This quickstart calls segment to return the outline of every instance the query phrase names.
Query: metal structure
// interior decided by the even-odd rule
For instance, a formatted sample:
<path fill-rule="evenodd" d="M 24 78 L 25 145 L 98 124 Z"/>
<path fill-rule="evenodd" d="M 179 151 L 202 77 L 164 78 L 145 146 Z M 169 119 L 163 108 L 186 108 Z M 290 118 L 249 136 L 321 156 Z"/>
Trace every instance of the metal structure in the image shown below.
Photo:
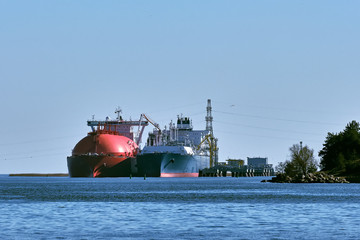
<path fill-rule="evenodd" d="M 207 102 L 207 109 L 206 107 L 207 112 L 207 116 L 205 117 L 206 123 L 206 130 L 210 131 L 210 132 L 213 136 L 213 130 L 212 123 L 213 119 L 212 114 L 211 99 L 208 99 Z"/>
<path fill-rule="evenodd" d="M 92 131 L 88 133 L 88 135 L 80 140 L 75 146 L 71 155 L 67 157 L 67 164 L 70 177 L 125 177 L 137 172 L 136 163 L 136 157 L 139 152 L 139 145 L 144 128 L 149 122 L 140 120 L 138 121 L 126 121 L 120 116 L 121 110 L 119 108 L 114 112 L 117 113 L 117 117 L 114 121 L 108 117 L 103 121 L 98 121 L 94 119 L 87 121 L 87 125 L 91 127 Z M 133 131 L 133 126 L 139 126 L 138 132 Z"/>
<path fill-rule="evenodd" d="M 156 128 L 149 134 L 147 144 L 137 156 L 137 165 L 139 170 L 139 174 L 155 177 L 197 177 L 202 169 L 208 168 L 217 164 L 217 139 L 213 136 L 211 104 L 210 98 L 207 103 L 206 130 L 193 130 L 191 118 L 178 115 L 176 123 L 171 121 L 168 128 L 160 130 L 159 125 L 144 114 L 142 116 Z"/>
<path fill-rule="evenodd" d="M 110 132 L 116 132 L 118 135 L 127 137 L 133 140 L 138 146 L 141 142 L 141 140 L 144 129 L 148 124 L 148 121 L 143 121 L 141 118 L 137 121 L 125 121 L 120 114 L 121 114 L 121 109 L 117 108 L 115 112 L 117 116 L 116 120 L 112 120 L 108 118 L 107 117 L 105 121 L 100 121 L 92 119 L 92 120 L 87 121 L 87 125 L 91 127 L 93 133 L 94 132 L 96 131 L 96 127 L 99 130 L 106 130 Z M 133 129 L 134 126 L 138 126 L 139 128 L 137 132 L 134 132 Z"/>
<path fill-rule="evenodd" d="M 206 141 L 208 143 L 209 147 L 209 151 L 210 163 L 210 167 L 213 167 L 214 165 L 214 156 L 217 149 L 214 139 L 213 135 L 211 133 L 207 135 L 206 135 L 199 145 L 197 146 L 197 150 L 199 151 L 201 147 L 202 144 Z"/>
<path fill-rule="evenodd" d="M 208 99 L 207 102 L 207 106 L 206 108 L 207 112 L 207 116 L 205 117 L 206 123 L 206 130 L 210 132 L 211 135 L 210 140 L 209 147 L 211 150 L 210 154 L 212 157 L 211 162 L 211 167 L 214 165 L 218 165 L 218 150 L 217 143 L 218 139 L 214 137 L 213 130 L 213 124 L 212 126 L 213 119 L 212 112 L 211 99 Z M 212 155 L 211 154 L 212 151 Z"/>

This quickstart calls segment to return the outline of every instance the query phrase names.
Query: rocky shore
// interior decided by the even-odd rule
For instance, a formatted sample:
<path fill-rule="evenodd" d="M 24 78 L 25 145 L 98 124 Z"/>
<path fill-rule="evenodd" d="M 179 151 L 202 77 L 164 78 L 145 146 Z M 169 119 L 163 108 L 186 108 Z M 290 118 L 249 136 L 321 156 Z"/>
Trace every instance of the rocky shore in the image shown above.
<path fill-rule="evenodd" d="M 305 175 L 300 175 L 293 177 L 291 177 L 285 174 L 279 174 L 275 177 L 274 177 L 270 180 L 263 180 L 263 182 L 287 183 L 350 183 L 343 177 L 337 177 L 333 175 L 328 174 L 324 172 L 318 172 L 314 173 L 310 173 Z"/>

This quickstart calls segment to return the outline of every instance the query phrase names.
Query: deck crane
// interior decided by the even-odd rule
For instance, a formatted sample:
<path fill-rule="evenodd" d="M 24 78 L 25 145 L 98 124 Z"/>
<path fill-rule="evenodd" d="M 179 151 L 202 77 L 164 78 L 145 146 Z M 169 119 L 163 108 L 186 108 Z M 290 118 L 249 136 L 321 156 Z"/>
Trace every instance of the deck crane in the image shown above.
<path fill-rule="evenodd" d="M 215 139 L 211 133 L 209 134 L 207 134 L 197 147 L 197 151 L 198 149 L 199 151 L 201 146 L 206 140 L 209 146 L 210 160 L 210 167 L 213 167 L 214 157 L 214 153 L 216 150 L 216 143 Z"/>
<path fill-rule="evenodd" d="M 161 128 L 160 128 L 159 124 L 156 123 L 151 119 L 143 113 L 143 114 L 140 115 L 143 117 L 157 129 L 158 129 L 158 134 L 156 138 L 156 142 L 159 143 L 160 143 L 160 140 L 162 132 Z"/>
<path fill-rule="evenodd" d="M 143 113 L 142 116 L 150 123 L 156 128 L 160 131 L 158 132 L 161 132 L 161 130 L 159 126 L 160 125 L 156 123 Z"/>

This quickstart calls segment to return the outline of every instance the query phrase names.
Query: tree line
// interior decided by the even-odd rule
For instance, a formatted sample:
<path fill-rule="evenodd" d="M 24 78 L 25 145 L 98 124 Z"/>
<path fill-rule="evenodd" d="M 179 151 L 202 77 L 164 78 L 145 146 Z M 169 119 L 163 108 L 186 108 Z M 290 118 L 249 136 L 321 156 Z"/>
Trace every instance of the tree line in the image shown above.
<path fill-rule="evenodd" d="M 360 172 L 360 126 L 358 122 L 354 121 L 348 123 L 344 130 L 338 133 L 328 133 L 323 148 L 319 153 L 319 155 L 321 158 L 320 166 L 323 171 L 328 171 L 333 173 L 342 174 L 348 174 L 352 175 Z"/>
<path fill-rule="evenodd" d="M 360 123 L 353 121 L 348 123 L 344 130 L 338 133 L 328 133 L 322 149 L 319 153 L 320 163 L 315 160 L 314 154 L 314 150 L 306 146 L 303 147 L 301 142 L 290 147 L 290 159 L 280 164 L 276 167 L 276 171 L 291 177 L 300 175 L 304 175 L 317 172 L 318 167 L 322 171 L 337 175 L 353 175 L 360 174 Z"/>

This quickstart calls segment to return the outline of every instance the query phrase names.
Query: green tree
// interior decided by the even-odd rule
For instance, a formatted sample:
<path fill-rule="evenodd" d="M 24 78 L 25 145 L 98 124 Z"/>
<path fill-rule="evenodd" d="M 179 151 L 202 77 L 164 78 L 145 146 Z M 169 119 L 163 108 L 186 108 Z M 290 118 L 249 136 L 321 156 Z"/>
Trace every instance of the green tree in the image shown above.
<path fill-rule="evenodd" d="M 275 168 L 276 173 L 281 173 L 281 174 L 285 173 L 286 162 L 279 162 L 277 166 Z"/>
<path fill-rule="evenodd" d="M 313 173 L 317 171 L 317 163 L 314 157 L 314 150 L 309 148 L 308 146 L 304 146 L 303 148 L 301 143 L 299 144 L 295 144 L 289 149 L 291 154 L 290 157 L 291 159 L 286 161 L 285 164 L 285 168 L 284 170 L 285 174 L 292 177 L 300 175 L 305 175 L 309 173 Z"/>
<path fill-rule="evenodd" d="M 358 122 L 354 121 L 348 123 L 344 130 L 337 134 L 329 132 L 323 145 L 323 149 L 318 153 L 321 158 L 321 166 L 322 170 L 327 171 L 346 172 L 350 172 L 354 171 L 354 166 L 356 169 L 359 161 L 356 160 L 360 159 L 360 126 Z"/>

